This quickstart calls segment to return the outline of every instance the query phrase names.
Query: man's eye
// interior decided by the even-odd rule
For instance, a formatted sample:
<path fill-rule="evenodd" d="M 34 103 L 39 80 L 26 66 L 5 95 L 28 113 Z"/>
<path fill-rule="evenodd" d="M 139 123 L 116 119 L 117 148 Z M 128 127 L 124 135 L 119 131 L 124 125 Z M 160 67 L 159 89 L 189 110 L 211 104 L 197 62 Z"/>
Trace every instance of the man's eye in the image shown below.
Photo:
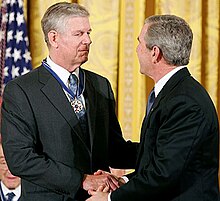
<path fill-rule="evenodd" d="M 84 33 L 80 32 L 73 35 L 77 36 L 80 36 Z"/>

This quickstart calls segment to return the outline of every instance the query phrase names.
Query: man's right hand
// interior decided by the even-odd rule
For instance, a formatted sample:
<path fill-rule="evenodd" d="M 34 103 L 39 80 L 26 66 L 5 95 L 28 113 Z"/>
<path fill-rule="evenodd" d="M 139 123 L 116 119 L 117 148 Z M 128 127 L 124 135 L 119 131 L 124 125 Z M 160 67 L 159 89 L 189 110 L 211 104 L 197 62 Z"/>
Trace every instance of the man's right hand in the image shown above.
<path fill-rule="evenodd" d="M 100 186 L 107 187 L 111 190 L 110 191 L 116 190 L 119 186 L 119 182 L 118 178 L 114 176 L 109 173 L 110 174 L 99 174 L 91 175 L 85 174 L 84 177 L 82 185 L 82 188 L 87 191 L 89 190 L 93 190 L 96 191 Z"/>

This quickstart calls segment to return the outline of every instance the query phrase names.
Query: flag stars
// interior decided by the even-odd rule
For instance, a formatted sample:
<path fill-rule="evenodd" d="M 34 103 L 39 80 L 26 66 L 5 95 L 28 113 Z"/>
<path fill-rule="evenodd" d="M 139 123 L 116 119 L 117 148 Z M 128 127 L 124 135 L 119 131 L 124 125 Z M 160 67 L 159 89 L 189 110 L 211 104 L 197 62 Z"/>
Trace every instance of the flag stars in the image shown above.
<path fill-rule="evenodd" d="M 25 54 L 24 52 L 23 57 L 25 59 L 25 63 L 27 63 L 32 60 L 31 59 L 30 52 L 27 50 L 25 50 Z"/>
<path fill-rule="evenodd" d="M 17 13 L 16 22 L 17 20 L 18 26 L 21 26 L 22 23 L 24 23 L 24 16 L 19 13 Z"/>
<path fill-rule="evenodd" d="M 23 5 L 23 0 L 18 0 L 19 7 L 20 9 Z"/>
<path fill-rule="evenodd" d="M 23 75 L 27 73 L 31 71 L 25 67 L 24 66 L 23 70 L 24 71 L 20 74 Z"/>
<path fill-rule="evenodd" d="M 16 2 L 16 0 L 11 0 L 9 1 L 11 5 L 12 7 Z"/>
<path fill-rule="evenodd" d="M 27 35 L 24 39 L 25 43 L 26 41 L 26 46 L 29 46 L 29 41 Z"/>
<path fill-rule="evenodd" d="M 7 23 L 8 19 L 8 13 L 4 14 L 6 15 L 2 15 L 2 24 Z"/>
<path fill-rule="evenodd" d="M 5 77 L 9 76 L 8 72 L 9 68 L 8 66 L 5 66 L 4 71 L 4 75 Z"/>
<path fill-rule="evenodd" d="M 10 42 L 10 40 L 13 40 L 13 31 L 11 30 L 7 32 L 7 42 Z"/>
<path fill-rule="evenodd" d="M 19 75 L 19 69 L 21 68 L 17 67 L 16 68 L 13 64 L 11 72 L 12 74 L 12 78 L 18 77 Z"/>
<path fill-rule="evenodd" d="M 5 11 L 2 13 L 1 20 L 2 23 L 1 30 L 5 32 L 3 34 L 0 30 L 0 41 L 3 45 L 0 46 L 0 51 L 4 57 L 5 61 L 4 65 L 5 65 L 4 69 L 2 73 L 4 78 L 3 82 L 3 86 L 0 86 L 0 91 L 4 90 L 5 83 L 7 83 L 14 78 L 27 73 L 32 69 L 31 64 L 31 55 L 28 49 L 29 44 L 28 39 L 26 32 L 26 28 L 25 19 L 23 13 L 23 0 L 5 0 Z M 4 50 L 4 55 L 3 53 Z"/>
<path fill-rule="evenodd" d="M 15 13 L 13 12 L 12 11 L 9 15 L 9 24 L 11 24 L 15 19 Z"/>
<path fill-rule="evenodd" d="M 14 50 L 14 54 L 13 52 L 12 57 L 14 57 L 14 62 L 17 62 L 20 58 L 21 60 L 21 50 L 19 50 L 15 48 Z"/>
<path fill-rule="evenodd" d="M 5 55 L 6 59 L 11 57 L 11 52 L 12 48 L 10 47 L 9 46 L 6 50 L 6 51 Z"/>
<path fill-rule="evenodd" d="M 23 31 L 16 31 L 16 36 L 15 34 L 16 42 L 18 45 L 20 41 L 23 41 Z"/>

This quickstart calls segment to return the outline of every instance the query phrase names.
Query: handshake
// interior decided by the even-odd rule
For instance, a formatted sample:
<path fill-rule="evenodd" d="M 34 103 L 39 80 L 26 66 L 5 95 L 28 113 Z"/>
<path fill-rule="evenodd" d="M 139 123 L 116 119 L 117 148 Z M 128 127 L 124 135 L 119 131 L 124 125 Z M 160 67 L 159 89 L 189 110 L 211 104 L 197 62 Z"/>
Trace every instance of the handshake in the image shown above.
<path fill-rule="evenodd" d="M 88 201 L 99 200 L 99 198 L 101 198 L 100 200 L 107 200 L 108 194 L 109 193 L 115 190 L 121 186 L 126 183 L 124 179 L 120 177 L 118 177 L 108 172 L 102 171 L 103 170 L 98 170 L 98 171 L 93 174 L 95 175 L 84 175 L 83 183 L 82 184 L 82 188 L 88 192 L 92 197 L 86 200 Z"/>

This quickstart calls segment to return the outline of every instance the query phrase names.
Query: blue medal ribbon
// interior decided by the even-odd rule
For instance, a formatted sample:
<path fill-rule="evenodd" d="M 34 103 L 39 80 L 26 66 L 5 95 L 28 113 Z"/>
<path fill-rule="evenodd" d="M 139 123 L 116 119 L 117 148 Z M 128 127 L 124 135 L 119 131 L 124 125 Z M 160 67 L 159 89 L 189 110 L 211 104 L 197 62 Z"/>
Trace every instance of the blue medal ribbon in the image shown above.
<path fill-rule="evenodd" d="M 42 64 L 51 74 L 60 84 L 65 91 L 69 94 L 72 100 L 73 100 L 77 97 L 81 95 L 84 91 L 85 81 L 85 75 L 84 73 L 80 68 L 79 73 L 79 90 L 76 95 L 68 88 L 56 73 L 54 72 L 46 61 L 47 60 L 43 60 L 42 63 Z"/>

